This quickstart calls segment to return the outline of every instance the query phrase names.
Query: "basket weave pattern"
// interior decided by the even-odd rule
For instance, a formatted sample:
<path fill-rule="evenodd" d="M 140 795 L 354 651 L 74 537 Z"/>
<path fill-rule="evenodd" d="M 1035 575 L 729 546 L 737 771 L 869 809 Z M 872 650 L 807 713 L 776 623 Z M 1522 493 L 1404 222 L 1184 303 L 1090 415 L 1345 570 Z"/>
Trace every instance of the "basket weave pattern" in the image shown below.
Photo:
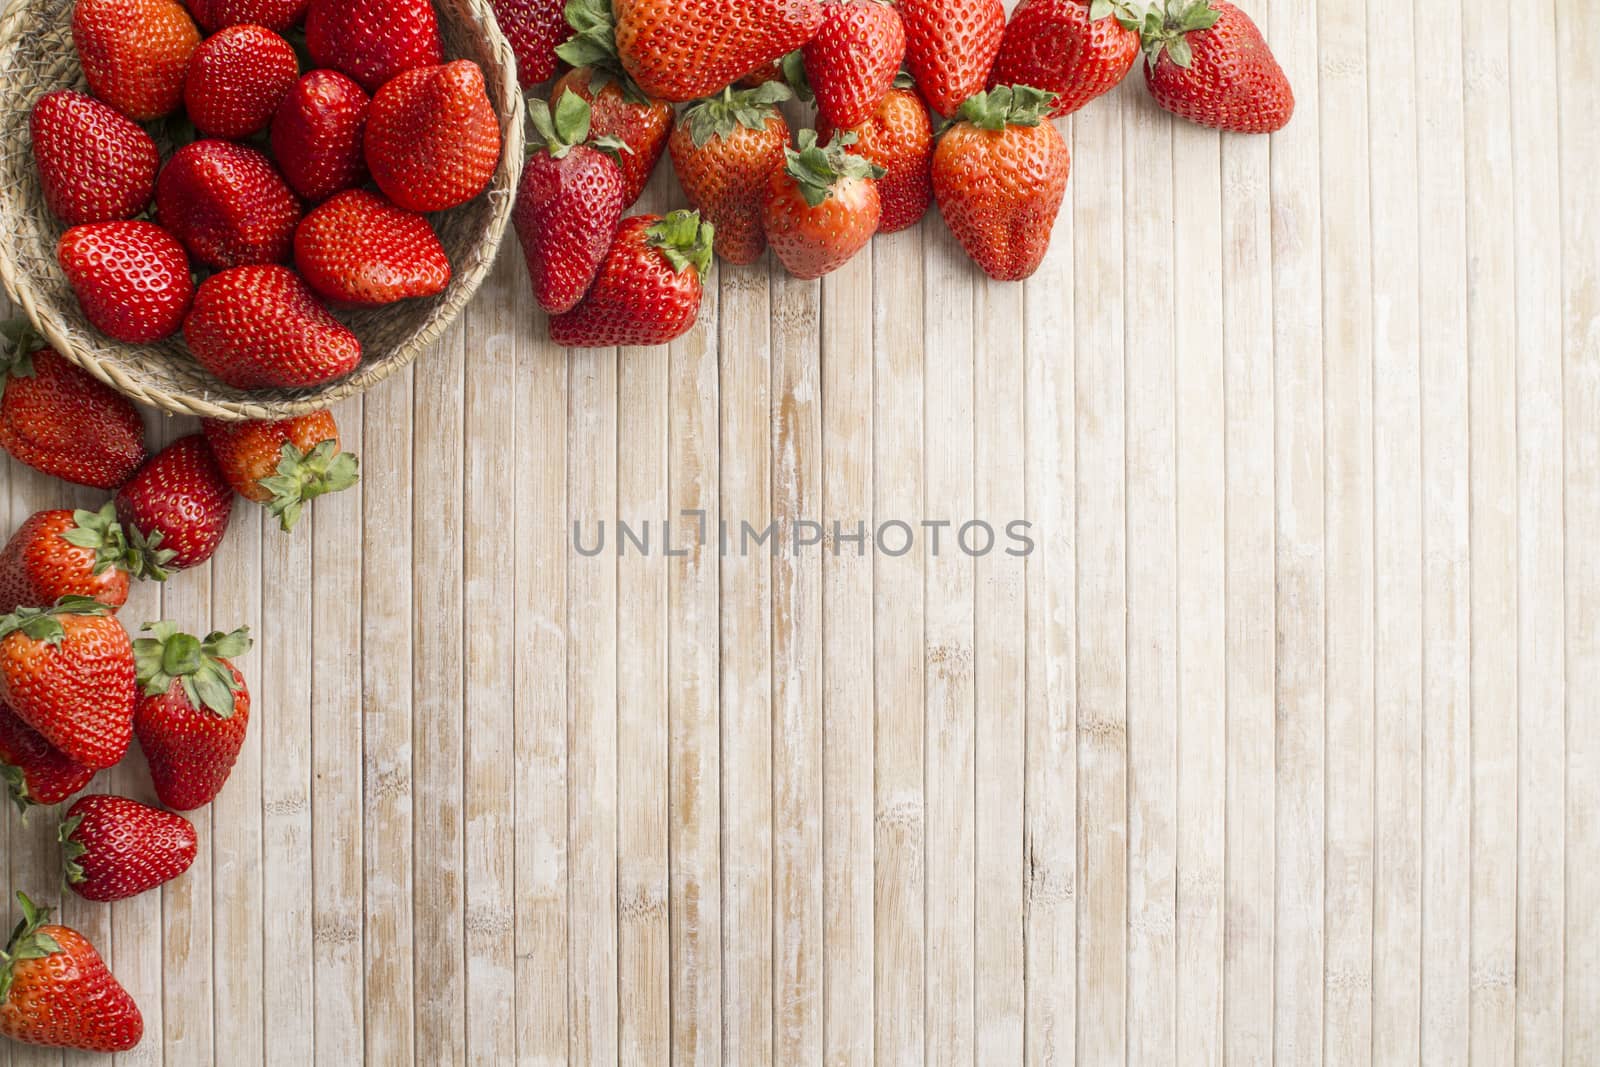
<path fill-rule="evenodd" d="M 222 384 L 190 357 L 180 334 L 158 345 L 126 345 L 107 338 L 88 324 L 56 260 L 56 244 L 66 228 L 47 208 L 31 148 L 29 118 L 36 99 L 61 87 L 87 91 L 71 37 L 72 0 L 0 0 L 6 9 L 0 20 L 0 279 L 16 303 L 60 353 L 135 400 L 173 413 L 232 420 L 290 417 L 319 410 L 364 391 L 410 363 L 436 339 L 467 304 L 491 268 L 510 217 L 523 160 L 523 100 L 517 86 L 515 58 L 484 0 L 436 0 L 447 57 L 473 59 L 483 68 L 491 101 L 501 124 L 504 151 L 489 192 L 464 206 L 430 217 L 454 267 L 452 283 L 440 296 L 369 310 L 336 313 L 361 338 L 364 359 L 352 376 L 310 389 L 245 392 Z"/>

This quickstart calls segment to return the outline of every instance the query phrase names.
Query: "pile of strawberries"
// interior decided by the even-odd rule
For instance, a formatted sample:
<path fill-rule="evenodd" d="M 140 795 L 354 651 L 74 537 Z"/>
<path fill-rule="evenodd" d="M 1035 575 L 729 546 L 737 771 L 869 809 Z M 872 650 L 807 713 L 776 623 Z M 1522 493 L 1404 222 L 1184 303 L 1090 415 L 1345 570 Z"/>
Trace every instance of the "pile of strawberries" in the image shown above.
<path fill-rule="evenodd" d="M 501 135 L 481 70 L 471 61 L 447 62 L 432 0 L 400 4 L 313 0 L 168 0 L 78 0 L 73 11 L 72 35 L 92 96 L 66 89 L 42 96 L 31 115 L 32 144 L 48 206 L 69 228 L 59 241 L 58 260 L 90 324 L 118 342 L 153 343 L 182 331 L 192 355 L 221 381 L 243 390 L 306 387 L 341 378 L 360 364 L 362 344 L 329 308 L 370 308 L 442 293 L 452 279 L 451 263 L 427 215 L 468 203 L 488 188 L 502 153 Z M 179 146 L 164 162 L 146 122 Z"/>
<path fill-rule="evenodd" d="M 1022 0 L 1008 23 L 1000 0 L 577 0 L 492 0 L 515 50 L 525 90 L 569 67 L 544 98 L 530 101 L 530 118 L 542 144 L 529 160 L 514 217 L 538 303 L 550 314 L 551 339 L 566 346 L 651 345 L 673 340 L 694 325 L 712 252 L 735 264 L 753 264 L 769 246 L 790 274 L 809 280 L 838 269 L 878 234 L 918 223 L 934 203 L 969 256 L 991 277 L 1011 282 L 1032 276 L 1045 255 L 1070 174 L 1069 149 L 1049 119 L 1074 112 L 1118 85 L 1143 53 L 1148 86 L 1159 106 L 1206 126 L 1242 133 L 1271 133 L 1289 122 L 1295 104 L 1290 84 L 1250 18 L 1226 0 L 1166 0 L 1147 9 L 1128 0 Z M 694 210 L 622 218 L 666 152 Z M 817 127 L 793 132 L 778 105 L 795 97 L 816 103 Z"/>

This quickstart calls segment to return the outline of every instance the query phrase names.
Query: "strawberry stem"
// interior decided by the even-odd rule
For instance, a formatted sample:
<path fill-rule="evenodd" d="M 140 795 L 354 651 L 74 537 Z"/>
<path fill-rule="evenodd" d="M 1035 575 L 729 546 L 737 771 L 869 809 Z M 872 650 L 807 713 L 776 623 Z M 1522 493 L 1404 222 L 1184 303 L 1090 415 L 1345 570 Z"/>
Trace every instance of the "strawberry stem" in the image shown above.
<path fill-rule="evenodd" d="M 15 964 L 22 961 L 43 959 L 62 950 L 54 938 L 39 931 L 53 911 L 48 907 L 38 907 L 24 893 L 17 891 L 16 896 L 23 910 L 23 918 L 15 928 L 4 951 L 0 951 L 0 1005 L 6 1002 L 13 983 Z"/>
<path fill-rule="evenodd" d="M 855 131 L 837 131 L 827 146 L 819 146 L 815 129 L 801 130 L 798 139 L 799 149 L 786 149 L 785 171 L 796 183 L 809 207 L 818 207 L 831 196 L 835 185 L 846 179 L 879 179 L 886 173 L 884 169 L 862 157 L 846 152 L 847 147 L 857 141 Z"/>
<path fill-rule="evenodd" d="M 712 260 L 715 233 L 713 224 L 708 220 L 704 220 L 697 211 L 679 210 L 670 213 L 654 224 L 646 232 L 646 243 L 662 252 L 677 273 L 681 273 L 692 265 L 702 276 L 709 270 Z"/>
<path fill-rule="evenodd" d="M 303 453 L 291 442 L 284 442 L 275 475 L 259 480 L 258 485 L 273 496 L 266 506 L 270 514 L 279 519 L 281 527 L 285 532 L 291 531 L 300 519 L 304 504 L 320 496 L 349 489 L 359 481 L 359 459 L 351 453 L 338 451 L 338 443 L 331 440 L 319 443 L 308 453 Z"/>
<path fill-rule="evenodd" d="M 726 139 L 740 127 L 759 132 L 763 130 L 771 117 L 777 113 L 776 105 L 793 97 L 793 91 L 783 82 L 769 82 L 753 89 L 739 90 L 729 86 L 718 95 L 704 99 L 692 105 L 683 115 L 695 147 L 702 148 L 714 138 Z"/>
<path fill-rule="evenodd" d="M 225 720 L 233 715 L 236 707 L 235 694 L 241 688 L 225 660 L 244 655 L 253 645 L 247 626 L 229 633 L 213 632 L 202 641 L 182 631 L 172 622 L 162 621 L 145 625 L 144 632 L 155 634 L 133 641 L 137 681 L 145 695 L 155 697 L 167 694 L 175 681 L 181 685 L 190 704 L 195 710 L 208 709 Z"/>

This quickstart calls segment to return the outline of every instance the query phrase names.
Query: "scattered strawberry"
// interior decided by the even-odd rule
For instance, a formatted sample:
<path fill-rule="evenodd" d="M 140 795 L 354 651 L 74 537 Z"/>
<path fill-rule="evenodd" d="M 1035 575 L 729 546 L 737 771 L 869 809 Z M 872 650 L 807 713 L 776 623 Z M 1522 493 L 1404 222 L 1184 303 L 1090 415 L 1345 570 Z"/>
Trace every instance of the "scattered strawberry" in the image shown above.
<path fill-rule="evenodd" d="M 609 250 L 623 214 L 625 193 L 623 173 L 614 159 L 588 142 L 590 106 L 574 92 L 564 91 L 553 114 L 544 101 L 529 99 L 530 120 L 545 146 L 531 154 L 521 180 L 513 220 L 525 257 L 534 298 L 545 311 L 555 314 L 571 310 L 588 292 Z M 620 142 L 606 141 L 615 148 Z"/>
<path fill-rule="evenodd" d="M 127 602 L 131 577 L 163 580 L 171 552 L 129 538 L 116 518 L 115 505 L 109 502 L 98 511 L 49 510 L 35 514 L 20 527 L 0 553 L 0 613 L 8 614 L 22 607 L 51 606 L 69 595 L 95 599 L 115 612 Z"/>
<path fill-rule="evenodd" d="M 613 0 L 616 50 L 626 71 L 647 95 L 673 102 L 683 102 L 713 94 L 747 73 L 804 45 L 814 36 L 823 19 L 823 6 L 815 0 L 747 0 L 733 4 L 707 0 Z"/>
<path fill-rule="evenodd" d="M 187 257 L 179 242 L 162 227 L 141 220 L 87 224 L 67 230 L 58 244 L 58 260 L 90 324 L 114 340 L 135 344 L 157 342 L 173 334 L 181 324 L 195 291 Z"/>
<path fill-rule="evenodd" d="M 498 164 L 502 145 L 500 128 L 487 94 L 481 69 L 474 63 L 464 60 L 443 65 L 408 70 L 383 86 L 373 100 L 365 138 L 366 161 L 375 181 L 389 199 L 406 210 L 424 213 L 449 209 L 474 199 L 489 186 Z"/>
<path fill-rule="evenodd" d="M 695 212 L 678 210 L 665 217 L 641 214 L 624 220 L 593 288 L 575 309 L 550 319 L 550 333 L 554 343 L 569 347 L 643 346 L 665 344 L 691 330 L 698 316 L 702 297 L 702 277 L 713 259 L 714 227 Z"/>
<path fill-rule="evenodd" d="M 134 726 L 150 768 L 157 795 L 165 806 L 178 811 L 194 810 L 212 802 L 226 783 L 243 745 L 249 719 L 250 697 L 243 677 L 230 660 L 248 652 L 252 644 L 247 627 L 227 634 L 211 633 L 203 642 L 162 621 L 145 628 L 155 636 L 139 638 L 135 643 L 140 691 Z"/>
<path fill-rule="evenodd" d="M 364 136 L 370 110 L 370 98 L 355 81 L 336 71 L 318 70 L 303 76 L 287 94 L 271 125 L 271 146 L 275 160 L 288 183 L 299 196 L 313 202 L 324 200 L 339 192 L 361 186 L 368 178 L 364 152 Z"/>
<path fill-rule="evenodd" d="M 378 195 L 358 189 L 340 193 L 307 215 L 295 234 L 295 264 L 309 286 L 322 298 L 338 305 L 376 307 L 407 299 L 432 296 L 444 291 L 453 275 L 446 252 L 426 217 L 396 207 Z"/>
<path fill-rule="evenodd" d="M 66 597 L 50 608 L 22 607 L 0 619 L 0 700 L 71 760 L 98 770 L 114 766 L 124 755 L 131 739 L 134 697 L 134 661 L 129 636 L 105 604 L 83 597 Z"/>
<path fill-rule="evenodd" d="M 1226 0 L 1166 0 L 1165 9 L 1154 6 L 1147 11 L 1142 29 L 1148 87 L 1162 108 L 1204 126 L 1247 134 L 1272 133 L 1288 125 L 1296 105 L 1292 88 L 1258 28 L 1248 15 Z"/>
<path fill-rule="evenodd" d="M 519 81 L 525 92 L 553 77 L 557 66 L 556 47 L 565 41 L 571 33 L 565 14 L 564 0 L 489 0 L 497 21 L 507 38 L 517 59 Z"/>
<path fill-rule="evenodd" d="M 109 106 L 89 96 L 69 90 L 59 90 L 40 97 L 30 116 L 31 141 L 45 199 L 52 213 L 70 226 L 129 219 L 141 214 L 152 200 L 160 158 L 155 142 L 146 131 Z"/>
<path fill-rule="evenodd" d="M 932 165 L 934 142 L 932 126 L 926 107 L 913 89 L 893 88 L 869 119 L 852 130 L 858 139 L 845 147 L 846 151 L 864 158 L 884 170 L 877 184 L 882 210 L 878 233 L 893 233 L 910 227 L 922 219 L 932 202 Z M 818 121 L 818 138 L 825 143 L 833 140 L 838 131 L 826 121 Z"/>
<path fill-rule="evenodd" d="M 310 0 L 188 0 L 189 8 L 195 19 L 207 33 L 215 33 L 232 26 L 250 24 L 263 26 L 278 33 L 284 33 L 304 20 Z"/>
<path fill-rule="evenodd" d="M 26 322 L 0 323 L 5 349 L 0 355 L 0 445 L 22 463 L 70 483 L 114 490 L 146 459 L 143 423 L 132 402 L 47 347 Z"/>
<path fill-rule="evenodd" d="M 1022 0 L 1013 11 L 988 81 L 989 86 L 1026 85 L 1058 94 L 1051 117 L 1072 113 L 1119 85 L 1139 55 L 1140 40 L 1138 21 L 1124 0 Z"/>
<path fill-rule="evenodd" d="M 115 499 L 116 514 L 129 540 L 170 554 L 160 565 L 174 571 L 194 567 L 210 558 L 222 541 L 230 521 L 234 495 L 201 435 L 195 433 L 172 444 L 150 461 L 118 493 Z"/>
<path fill-rule="evenodd" d="M 420 67 L 436 66 L 444 62 L 442 39 L 432 0 L 311 0 L 306 18 L 307 47 L 317 66 L 339 70 L 356 80 L 371 94 L 401 73 Z"/>
<path fill-rule="evenodd" d="M 799 137 L 799 150 L 786 149 L 787 164 L 769 176 L 763 215 L 764 228 L 772 250 L 793 276 L 810 280 L 836 270 L 861 250 L 879 227 L 882 207 L 875 180 L 884 174 L 882 168 L 845 150 L 855 136 L 843 133 L 826 147 L 818 146 L 816 130 L 804 130 Z"/>
<path fill-rule="evenodd" d="M 299 388 L 334 380 L 352 372 L 361 360 L 361 344 L 352 332 L 330 314 L 296 272 L 277 266 L 239 267 L 213 276 L 202 283 L 185 326 L 185 336 L 194 358 L 224 383 L 240 389 Z"/>
<path fill-rule="evenodd" d="M 674 126 L 674 109 L 664 101 L 647 99 L 628 81 L 586 66 L 571 71 L 558 80 L 552 90 L 551 101 L 560 101 L 568 91 L 573 93 L 590 105 L 590 137 L 595 140 L 612 138 L 626 147 L 616 157 L 624 178 L 623 195 L 624 209 L 636 202 L 648 183 L 666 148 Z"/>
<path fill-rule="evenodd" d="M 253 148 L 220 140 L 202 140 L 178 149 L 162 171 L 157 184 L 157 205 L 160 220 L 201 262 L 218 269 L 257 264 L 286 262 L 291 254 L 293 234 L 302 214 L 299 202 L 265 154 Z"/>
<path fill-rule="evenodd" d="M 0 774 L 4 777 L 12 800 L 24 816 L 31 807 L 59 804 L 88 786 L 97 772 L 70 759 L 55 748 L 5 704 L 0 702 Z"/>
<path fill-rule="evenodd" d="M 118 1052 L 133 1049 L 143 1035 L 143 1021 L 135 1001 L 115 979 L 92 944 L 77 931 L 63 926 L 46 924 L 51 908 L 37 908 L 25 894 L 17 893 L 25 916 L 15 929 L 0 959 L 0 1036 L 30 1044 L 98 1052 Z"/>
<path fill-rule="evenodd" d="M 784 166 L 791 130 L 775 105 L 793 95 L 783 82 L 769 82 L 756 89 L 725 91 L 688 109 L 670 139 L 670 149 L 677 176 L 692 206 L 715 227 L 716 253 L 733 264 L 751 264 L 760 258 L 767 245 L 761 217 L 770 175 Z"/>
<path fill-rule="evenodd" d="M 286 532 L 295 528 L 305 503 L 320 496 L 349 489 L 359 480 L 359 461 L 354 454 L 340 451 L 339 433 L 333 415 L 327 411 L 276 421 L 222 422 L 208 419 L 202 424 L 206 439 L 225 477 L 238 495 L 265 505 Z"/>
<path fill-rule="evenodd" d="M 70 807 L 57 832 L 62 849 L 66 884 L 81 897 L 97 903 L 130 899 L 180 876 L 192 865 L 197 853 L 197 837 L 194 826 L 182 816 L 153 808 L 124 797 L 99 794 L 82 797 Z"/>
<path fill-rule="evenodd" d="M 900 0 L 899 8 L 907 36 L 906 63 L 926 101 L 941 116 L 954 116 L 966 99 L 984 88 L 1005 31 L 1005 13 L 1001 0 Z"/>
<path fill-rule="evenodd" d="M 1018 281 L 1033 275 L 1047 252 L 1051 231 L 1064 198 L 1070 170 L 1070 155 L 1060 133 L 1046 119 L 1055 99 L 1051 93 L 1022 86 L 1002 87 L 973 96 L 962 107 L 958 121 L 941 136 L 934 156 L 933 179 L 935 195 L 944 218 L 969 256 L 989 275 L 1001 281 Z"/>
<path fill-rule="evenodd" d="M 299 77 L 299 61 L 291 45 L 282 37 L 261 25 L 233 25 L 208 38 L 194 51 L 186 82 L 185 99 L 188 116 L 204 136 L 232 139 L 245 139 L 265 130 L 284 99 Z"/>
<path fill-rule="evenodd" d="M 200 42 L 200 34 L 183 5 L 175 0 L 77 0 L 73 13 L 71 34 L 92 93 L 136 122 L 147 122 L 169 115 L 181 106 L 190 57 Z"/>
<path fill-rule="evenodd" d="M 814 38 L 803 47 L 805 75 L 815 97 L 819 115 L 835 127 L 850 128 L 862 124 L 872 115 L 892 87 L 906 52 L 906 31 L 895 8 L 879 0 L 842 0 L 825 6 L 825 17 Z"/>

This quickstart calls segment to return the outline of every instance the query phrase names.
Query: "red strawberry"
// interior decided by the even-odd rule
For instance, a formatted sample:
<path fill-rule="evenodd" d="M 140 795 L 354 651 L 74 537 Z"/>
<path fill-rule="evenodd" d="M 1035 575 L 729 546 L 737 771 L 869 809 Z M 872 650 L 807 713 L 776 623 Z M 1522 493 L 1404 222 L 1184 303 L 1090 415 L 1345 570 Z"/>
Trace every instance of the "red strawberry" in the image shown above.
<path fill-rule="evenodd" d="M 674 110 L 667 102 L 645 98 L 630 82 L 592 68 L 580 68 L 569 72 L 557 81 L 551 92 L 551 101 L 560 101 L 569 90 L 590 105 L 590 137 L 597 140 L 611 138 L 627 147 L 616 156 L 624 179 L 623 193 L 624 209 L 636 202 L 648 183 L 667 146 L 674 123 Z"/>
<path fill-rule="evenodd" d="M 147 208 L 153 196 L 160 157 L 154 141 L 146 131 L 109 106 L 89 96 L 69 90 L 59 90 L 40 97 L 30 116 L 30 133 L 45 199 L 51 211 L 69 226 L 134 218 Z"/>
<path fill-rule="evenodd" d="M 182 322 L 194 292 L 187 256 L 178 241 L 162 227 L 143 221 L 122 221 L 83 225 L 67 230 L 58 244 L 58 260 L 89 322 L 112 339 L 135 344 L 157 342 L 173 334 Z"/>
<path fill-rule="evenodd" d="M 215 33 L 231 26 L 249 24 L 261 25 L 278 33 L 286 32 L 304 19 L 310 0 L 188 0 L 188 5 L 196 20 L 208 33 Z"/>
<path fill-rule="evenodd" d="M 219 269 L 253 264 L 286 262 L 291 254 L 293 234 L 302 214 L 299 202 L 265 154 L 245 146 L 219 140 L 202 140 L 178 149 L 161 173 L 157 188 L 157 204 L 160 220 L 203 264 Z"/>
<path fill-rule="evenodd" d="M 900 0 L 899 7 L 907 37 L 906 64 L 927 102 L 940 115 L 953 117 L 966 99 L 984 88 L 1005 31 L 1005 13 L 1001 0 Z"/>
<path fill-rule="evenodd" d="M 1164 11 L 1153 7 L 1146 15 L 1143 32 L 1148 87 L 1161 107 L 1198 124 L 1231 132 L 1258 134 L 1275 132 L 1289 123 L 1295 106 L 1293 90 L 1259 30 L 1247 14 L 1225 0 L 1167 0 Z"/>
<path fill-rule="evenodd" d="M 490 0 L 498 23 L 511 45 L 517 60 L 519 81 L 525 92 L 554 76 L 557 64 L 555 49 L 569 37 L 571 32 L 566 18 L 564 0 Z"/>
<path fill-rule="evenodd" d="M 71 34 L 92 93 L 138 123 L 149 121 L 169 115 L 181 106 L 189 61 L 200 40 L 200 34 L 183 5 L 175 0 L 77 0 L 73 13 Z"/>
<path fill-rule="evenodd" d="M 357 80 L 371 94 L 401 73 L 420 67 L 436 66 L 444 62 L 442 39 L 432 0 L 311 0 L 306 18 L 307 48 L 318 67 L 337 69 Z"/>
<path fill-rule="evenodd" d="M 248 138 L 265 129 L 299 76 L 299 62 L 291 45 L 279 35 L 261 25 L 231 26 L 204 41 L 193 54 L 186 82 L 185 99 L 188 114 L 198 131 L 207 136 L 234 139 Z"/>
<path fill-rule="evenodd" d="M 193 825 L 181 816 L 153 808 L 124 797 L 99 794 L 82 797 L 70 807 L 57 832 L 62 849 L 66 884 L 82 898 L 99 903 L 130 899 L 180 876 L 192 865 L 197 853 L 197 837 Z"/>
<path fill-rule="evenodd" d="M 908 228 L 922 219 L 932 202 L 932 164 L 934 145 L 932 126 L 925 106 L 913 89 L 895 88 L 888 94 L 870 119 L 853 130 L 858 140 L 846 146 L 846 151 L 861 156 L 885 171 L 877 183 L 882 209 L 878 233 L 891 233 Z M 818 139 L 825 142 L 831 141 L 838 132 L 830 123 L 818 121 Z"/>
<path fill-rule="evenodd" d="M 463 60 L 444 65 L 410 70 L 384 85 L 374 97 L 365 137 L 366 160 L 375 181 L 389 199 L 406 210 L 424 213 L 449 209 L 474 199 L 489 186 L 499 162 L 502 144 L 500 128 L 487 94 L 481 69 L 474 63 Z"/>
<path fill-rule="evenodd" d="M 823 19 L 823 6 L 815 0 L 746 0 L 740 3 L 721 3 L 716 0 L 613 0 L 616 48 L 626 71 L 647 95 L 680 103 L 713 94 L 747 73 L 804 45 L 814 36 Z"/>
<path fill-rule="evenodd" d="M 149 462 L 118 493 L 115 499 L 117 517 L 130 540 L 170 553 L 163 565 L 173 570 L 184 570 L 209 560 L 227 532 L 233 505 L 233 493 L 201 435 L 195 434 L 176 441 Z"/>
<path fill-rule="evenodd" d="M 87 787 L 97 772 L 68 758 L 48 743 L 39 733 L 17 716 L 9 706 L 0 702 L 0 776 L 4 777 L 10 794 L 19 811 L 25 815 L 31 807 L 57 805 Z"/>
<path fill-rule="evenodd" d="M 716 254 L 733 263 L 750 264 L 759 259 L 767 244 L 761 218 L 770 175 L 784 166 L 790 139 L 790 127 L 774 105 L 793 95 L 785 84 L 771 81 L 753 90 L 728 90 L 689 109 L 673 134 L 669 145 L 677 176 L 693 207 L 715 227 Z"/>
<path fill-rule="evenodd" d="M 571 310 L 589 290 L 611 245 L 624 211 L 624 178 L 615 160 L 586 142 L 589 134 L 589 105 L 578 95 L 568 90 L 562 94 L 554 113 L 541 100 L 529 99 L 530 120 L 546 145 L 530 157 L 521 180 L 513 220 L 526 260 L 534 298 L 545 311 L 554 314 Z"/>
<path fill-rule="evenodd" d="M 300 79 L 285 97 L 271 126 L 271 147 L 278 165 L 293 190 L 305 200 L 320 201 L 342 191 L 360 186 L 368 179 L 363 147 L 371 100 L 357 83 L 336 71 L 318 70 Z"/>
<path fill-rule="evenodd" d="M 1060 134 L 1045 118 L 1053 104 L 1053 94 L 1026 87 L 1002 87 L 971 97 L 962 107 L 959 121 L 942 134 L 933 159 L 934 192 L 945 221 L 971 258 L 991 276 L 1001 281 L 1018 281 L 1034 274 L 1048 249 L 1050 234 L 1064 198 L 1070 170 L 1070 154 Z"/>
<path fill-rule="evenodd" d="M 326 411 L 284 420 L 228 423 L 208 419 L 202 424 L 206 439 L 225 477 L 240 496 L 265 505 L 286 532 L 293 529 L 301 514 L 304 504 L 321 495 L 342 491 L 355 485 L 359 478 L 359 460 L 353 453 L 341 452 L 339 434 L 333 415 Z"/>
<path fill-rule="evenodd" d="M 333 317 L 296 273 L 279 266 L 239 267 L 208 278 L 197 292 L 193 309 L 185 324 L 185 336 L 194 358 L 222 381 L 239 389 L 301 388 L 341 378 L 355 369 L 361 358 L 361 343 L 349 329 Z"/>
<path fill-rule="evenodd" d="M 906 52 L 906 33 L 900 17 L 894 8 L 877 0 L 843 0 L 825 6 L 825 17 L 816 35 L 803 49 L 806 78 L 814 94 L 819 114 L 837 128 L 851 128 L 866 121 L 891 89 Z"/>
<path fill-rule="evenodd" d="M 571 347 L 643 346 L 665 344 L 691 330 L 698 316 L 702 297 L 702 276 L 711 264 L 715 229 L 695 212 L 679 210 L 666 216 L 638 215 L 624 220 L 593 288 L 575 309 L 550 319 L 550 336 L 556 344 Z"/>
<path fill-rule="evenodd" d="M 17 893 L 24 914 L 0 958 L 0 1036 L 30 1044 L 102 1052 L 128 1051 L 138 1044 L 143 1034 L 143 1021 L 135 1001 L 114 978 L 91 943 L 76 931 L 60 925 L 45 925 L 51 909 L 37 907 L 21 892 Z"/>
<path fill-rule="evenodd" d="M 1014 10 L 989 77 L 988 86 L 1024 85 L 1057 93 L 1052 117 L 1073 113 L 1118 85 L 1128 73 L 1139 53 L 1138 21 L 1123 0 L 1023 0 Z"/>
<path fill-rule="evenodd" d="M 107 769 L 121 760 L 131 739 L 134 695 L 134 653 L 125 630 L 103 603 L 83 597 L 68 597 L 49 608 L 22 607 L 0 619 L 0 698 L 51 744 L 69 758 L 93 769 Z"/>
<path fill-rule="evenodd" d="M 116 519 L 115 506 L 108 502 L 99 512 L 54 510 L 37 513 L 21 526 L 0 553 L 0 612 L 9 614 L 20 607 L 41 607 L 56 604 L 62 597 L 75 596 L 95 599 L 115 612 L 127 602 L 131 576 L 161 580 L 167 575 L 163 567 L 172 554 L 148 545 L 132 543 Z"/>
<path fill-rule="evenodd" d="M 793 276 L 805 279 L 817 278 L 839 268 L 866 245 L 879 226 L 882 206 L 875 182 L 884 171 L 864 158 L 844 150 L 855 138 L 847 132 L 824 148 L 818 145 L 816 131 L 806 130 L 799 135 L 799 150 L 786 150 L 787 165 L 769 176 L 763 218 L 766 235 L 776 255 Z"/>
<path fill-rule="evenodd" d="M 26 323 L 0 324 L 0 334 L 7 343 L 0 369 L 0 446 L 24 463 L 54 477 L 95 488 L 112 489 L 123 483 L 146 458 L 143 421 L 130 401 L 46 347 Z"/>
<path fill-rule="evenodd" d="M 397 208 L 379 196 L 362 190 L 350 190 L 334 197 L 310 213 L 296 230 L 294 262 L 308 284 L 321 298 L 340 305 L 373 307 L 408 299 L 438 295 L 448 286 L 452 273 L 447 254 L 426 217 Z"/>
<path fill-rule="evenodd" d="M 150 768 L 156 792 L 164 806 L 186 812 L 213 802 L 233 769 L 246 735 L 251 702 L 244 678 L 230 660 L 248 652 L 252 644 L 247 627 L 227 634 L 211 633 L 203 642 L 180 631 L 172 623 L 160 622 L 145 628 L 152 635 L 135 641 L 140 692 L 134 727 Z"/>

